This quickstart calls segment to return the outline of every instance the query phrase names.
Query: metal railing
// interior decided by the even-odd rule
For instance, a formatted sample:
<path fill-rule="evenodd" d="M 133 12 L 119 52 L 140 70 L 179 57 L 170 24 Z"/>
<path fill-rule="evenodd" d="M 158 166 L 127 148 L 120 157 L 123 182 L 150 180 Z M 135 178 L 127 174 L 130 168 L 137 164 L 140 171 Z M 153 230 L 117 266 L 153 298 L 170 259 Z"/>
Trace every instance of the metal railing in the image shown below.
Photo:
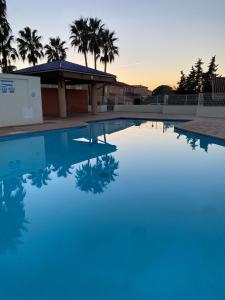
<path fill-rule="evenodd" d="M 225 93 L 220 93 L 216 94 L 210 93 L 202 93 L 200 94 L 192 94 L 180 95 L 176 94 L 166 95 L 154 95 L 146 97 L 136 97 L 138 96 L 129 97 L 122 95 L 112 95 L 101 97 L 99 97 L 98 102 L 99 105 L 115 106 L 116 105 L 189 105 L 217 106 L 225 106 Z"/>

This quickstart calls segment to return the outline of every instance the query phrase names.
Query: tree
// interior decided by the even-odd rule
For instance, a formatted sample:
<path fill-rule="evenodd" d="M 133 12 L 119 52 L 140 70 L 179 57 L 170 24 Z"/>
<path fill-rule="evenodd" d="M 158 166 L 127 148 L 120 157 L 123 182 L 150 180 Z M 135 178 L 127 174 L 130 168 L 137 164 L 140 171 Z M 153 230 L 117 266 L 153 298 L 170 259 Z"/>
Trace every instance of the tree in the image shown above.
<path fill-rule="evenodd" d="M 89 21 L 89 34 L 90 32 L 89 41 L 89 49 L 92 54 L 93 54 L 94 58 L 94 68 L 97 69 L 97 61 L 100 56 L 101 49 L 102 43 L 102 35 L 104 30 L 104 26 L 105 26 L 100 19 L 94 18 L 90 18 Z"/>
<path fill-rule="evenodd" d="M 195 92 L 195 81 L 196 71 L 194 67 L 192 65 L 192 67 L 188 76 L 186 80 L 187 93 L 190 94 L 196 93 Z"/>
<path fill-rule="evenodd" d="M 119 49 L 115 44 L 115 42 L 119 39 L 115 37 L 115 32 L 113 31 L 111 32 L 107 29 L 102 32 L 102 42 L 101 49 L 102 55 L 100 59 L 100 60 L 104 65 L 104 70 L 106 73 L 107 69 L 107 65 L 108 63 L 112 63 L 115 59 L 116 58 L 114 57 L 119 55 Z"/>
<path fill-rule="evenodd" d="M 187 90 L 187 80 L 186 76 L 182 70 L 181 73 L 181 77 L 179 82 L 178 83 L 178 87 L 176 91 L 176 93 L 181 94 L 186 94 Z"/>
<path fill-rule="evenodd" d="M 16 68 L 16 67 L 11 64 L 11 62 L 16 60 L 16 58 L 18 58 L 17 50 L 12 46 L 12 42 L 14 42 L 14 37 L 11 35 L 7 35 L 9 36 L 5 36 L 4 40 L 2 40 L 1 47 L 1 52 L 5 54 L 0 58 L 0 65 L 3 73 L 7 73 L 10 72 Z"/>
<path fill-rule="evenodd" d="M 11 28 L 9 23 L 7 19 L 7 8 L 6 1 L 4 0 L 0 0 L 0 38 L 6 34 L 10 33 L 11 32 Z"/>
<path fill-rule="evenodd" d="M 37 30 L 31 30 L 31 28 L 27 27 L 26 26 L 23 30 L 19 31 L 19 38 L 17 38 L 18 47 L 19 49 L 19 53 L 23 61 L 27 60 L 35 66 L 37 63 L 39 58 L 40 60 L 44 55 L 43 50 L 43 46 L 41 42 L 42 37 L 38 35 L 37 34 Z"/>
<path fill-rule="evenodd" d="M 208 67 L 208 71 L 203 74 L 203 89 L 202 87 L 203 93 L 211 93 L 212 91 L 212 82 L 214 77 L 218 77 L 217 71 L 218 69 L 218 65 L 216 65 L 216 56 L 213 56 Z"/>
<path fill-rule="evenodd" d="M 198 59 L 198 60 L 195 65 L 195 70 L 194 87 L 194 92 L 196 93 L 200 93 L 202 92 L 202 88 L 203 72 L 202 66 L 204 63 L 203 64 L 202 59 Z"/>
<path fill-rule="evenodd" d="M 6 45 L 9 39 L 9 37 L 11 33 L 11 28 L 9 23 L 7 19 L 7 10 L 6 1 L 4 0 L 0 0 L 0 61 L 2 70 L 7 70 L 7 64 L 8 60 L 7 53 Z"/>
<path fill-rule="evenodd" d="M 46 49 L 45 54 L 47 57 L 48 62 L 59 60 L 63 60 L 66 59 L 67 53 L 65 52 L 69 49 L 65 47 L 64 47 L 66 43 L 65 41 L 61 41 L 60 37 L 55 37 L 57 38 L 50 38 L 49 40 L 49 44 L 47 44 L 44 48 Z"/>
<path fill-rule="evenodd" d="M 153 95 L 169 95 L 174 93 L 173 88 L 167 85 L 160 85 L 162 86 L 158 86 L 153 92 Z"/>
<path fill-rule="evenodd" d="M 87 55 L 89 47 L 89 41 L 90 35 L 88 23 L 88 19 L 86 18 L 80 18 L 79 20 L 75 20 L 70 27 L 70 34 L 71 46 L 78 50 L 78 53 L 82 53 L 84 55 L 85 59 L 85 64 L 87 68 L 88 66 Z"/>

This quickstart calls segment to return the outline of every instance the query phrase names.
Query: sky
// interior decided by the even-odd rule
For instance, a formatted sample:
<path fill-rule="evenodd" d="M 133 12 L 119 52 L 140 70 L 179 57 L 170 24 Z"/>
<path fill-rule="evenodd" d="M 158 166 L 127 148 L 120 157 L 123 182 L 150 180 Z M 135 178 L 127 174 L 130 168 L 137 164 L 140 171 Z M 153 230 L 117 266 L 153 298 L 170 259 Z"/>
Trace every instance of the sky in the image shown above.
<path fill-rule="evenodd" d="M 188 73 L 192 65 L 201 57 L 205 63 L 204 67 L 206 68 L 212 56 L 216 55 L 220 74 L 225 76 L 225 0 L 116 0 L 112 1 L 98 0 L 7 0 L 8 8 L 8 17 L 15 36 L 18 32 L 26 26 L 37 29 L 39 34 L 43 36 L 43 44 L 47 43 L 49 38 L 59 36 L 68 42 L 69 50 L 67 60 L 80 64 L 84 64 L 84 57 L 69 46 L 69 25 L 76 19 L 80 17 L 99 17 L 110 30 L 115 30 L 118 39 L 120 54 L 112 65 L 108 67 L 108 72 L 115 74 L 119 80 L 131 84 L 142 84 L 152 89 L 164 83 L 175 87 L 179 79 L 181 70 Z M 89 66 L 93 68 L 93 58 L 89 56 Z M 20 62 L 16 64 L 20 68 L 29 64 Z M 99 64 L 98 68 L 103 70 L 103 65 Z"/>

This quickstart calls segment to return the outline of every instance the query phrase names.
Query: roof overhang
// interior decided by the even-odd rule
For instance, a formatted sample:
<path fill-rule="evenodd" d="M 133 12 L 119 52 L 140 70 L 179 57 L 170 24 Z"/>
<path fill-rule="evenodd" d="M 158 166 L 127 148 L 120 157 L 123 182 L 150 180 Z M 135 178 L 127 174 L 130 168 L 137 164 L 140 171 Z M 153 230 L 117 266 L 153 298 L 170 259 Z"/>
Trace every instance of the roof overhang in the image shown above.
<path fill-rule="evenodd" d="M 36 76 L 41 78 L 41 84 L 58 84 L 59 80 L 65 80 L 69 85 L 76 84 L 91 84 L 92 82 L 103 83 L 107 83 L 111 84 L 116 82 L 116 76 L 111 74 L 100 71 L 75 64 L 64 61 L 62 62 L 54 62 L 36 66 L 20 70 L 13 72 L 15 74 Z"/>

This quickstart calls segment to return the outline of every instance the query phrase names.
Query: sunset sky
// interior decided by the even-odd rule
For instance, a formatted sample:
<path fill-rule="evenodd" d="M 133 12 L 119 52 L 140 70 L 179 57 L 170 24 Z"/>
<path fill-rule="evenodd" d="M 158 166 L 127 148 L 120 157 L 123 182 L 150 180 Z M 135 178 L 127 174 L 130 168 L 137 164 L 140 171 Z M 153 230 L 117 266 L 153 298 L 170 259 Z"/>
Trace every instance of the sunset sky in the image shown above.
<path fill-rule="evenodd" d="M 74 20 L 82 16 L 87 17 L 97 17 L 102 19 L 109 29 L 114 30 L 119 38 L 118 45 L 120 49 L 120 56 L 107 70 L 118 76 L 118 80 L 133 84 L 143 84 L 152 89 L 161 84 L 168 84 L 174 87 L 179 79 L 180 70 L 187 72 L 199 57 L 203 58 L 206 67 L 212 55 L 217 55 L 217 62 L 220 66 L 219 70 L 220 74 L 225 75 L 225 0 L 219 0 L 118 0 L 111 1 L 95 0 L 64 0 L 8 0 L 8 17 L 15 36 L 20 29 L 28 26 L 38 30 L 39 34 L 43 36 L 43 43 L 47 42 L 49 37 L 59 36 L 63 39 L 69 41 L 69 25 Z M 84 57 L 70 48 L 67 60 L 84 65 Z M 28 65 L 20 62 L 16 64 L 20 68 Z M 93 68 L 93 60 L 90 56 L 89 65 Z M 104 68 L 100 64 L 99 69 Z"/>

